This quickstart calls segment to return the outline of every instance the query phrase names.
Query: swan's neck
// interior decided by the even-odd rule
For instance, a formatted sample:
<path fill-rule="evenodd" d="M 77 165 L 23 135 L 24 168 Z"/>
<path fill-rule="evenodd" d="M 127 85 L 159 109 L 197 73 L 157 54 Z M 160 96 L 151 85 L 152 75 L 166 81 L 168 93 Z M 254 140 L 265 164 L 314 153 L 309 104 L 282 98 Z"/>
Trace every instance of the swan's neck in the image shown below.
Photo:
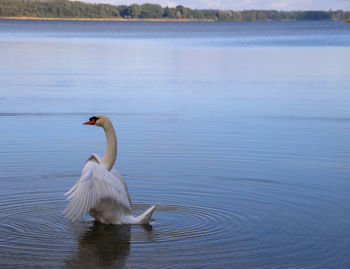
<path fill-rule="evenodd" d="M 105 131 L 107 141 L 107 145 L 106 152 L 102 161 L 102 165 L 108 170 L 111 170 L 114 164 L 116 159 L 117 149 L 117 141 L 115 132 L 113 126 L 111 122 L 107 122 L 103 127 Z"/>

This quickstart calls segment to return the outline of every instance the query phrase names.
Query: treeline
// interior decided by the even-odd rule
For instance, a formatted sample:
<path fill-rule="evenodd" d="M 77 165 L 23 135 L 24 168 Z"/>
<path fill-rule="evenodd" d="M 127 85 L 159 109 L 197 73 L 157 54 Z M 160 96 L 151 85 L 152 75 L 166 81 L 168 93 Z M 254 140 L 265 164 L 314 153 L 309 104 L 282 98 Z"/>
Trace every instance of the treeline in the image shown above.
<path fill-rule="evenodd" d="M 127 6 L 125 5 L 115 6 L 107 4 L 87 4 L 79 1 L 59 0 L 0 0 L 0 17 L 37 17 L 60 18 L 118 18 L 141 19 L 181 19 L 204 20 L 235 21 L 265 21 L 270 20 L 274 21 L 289 20 L 341 20 L 350 19 L 350 12 L 341 10 L 333 11 L 287 11 L 265 10 L 248 10 L 242 11 L 220 10 L 206 10 L 192 9 L 181 6 L 177 6 L 176 8 L 162 7 L 160 5 L 147 3 L 142 5 L 134 4 Z"/>

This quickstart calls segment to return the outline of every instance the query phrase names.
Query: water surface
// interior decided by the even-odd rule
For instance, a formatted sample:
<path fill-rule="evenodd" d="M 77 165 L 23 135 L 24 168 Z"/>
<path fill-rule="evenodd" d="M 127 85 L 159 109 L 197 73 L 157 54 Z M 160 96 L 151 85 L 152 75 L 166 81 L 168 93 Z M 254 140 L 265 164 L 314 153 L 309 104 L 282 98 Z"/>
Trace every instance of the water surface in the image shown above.
<path fill-rule="evenodd" d="M 350 266 L 350 184 L 350 94 L 350 36 L 349 25 L 338 22 L 221 23 L 79 22 L 0 21 L 0 118 L 2 125 L 0 139 L 0 267 L 9 268 L 295 268 L 346 268 Z M 85 161 L 93 151 L 104 155 L 105 139 L 102 129 L 81 124 L 91 116 L 100 112 L 110 116 L 115 125 L 118 139 L 118 155 L 116 167 L 126 179 L 136 215 L 152 204 L 161 203 L 149 226 L 108 226 L 96 223 L 88 216 L 74 224 L 60 214 L 67 204 L 63 195 L 78 179 Z"/>

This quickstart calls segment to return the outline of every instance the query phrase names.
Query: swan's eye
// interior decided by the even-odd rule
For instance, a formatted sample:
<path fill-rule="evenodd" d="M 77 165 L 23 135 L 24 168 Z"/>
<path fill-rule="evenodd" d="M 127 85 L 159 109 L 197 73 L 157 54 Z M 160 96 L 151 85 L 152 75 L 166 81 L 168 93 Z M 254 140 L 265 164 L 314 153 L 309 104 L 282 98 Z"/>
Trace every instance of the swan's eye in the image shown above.
<path fill-rule="evenodd" d="M 94 125 L 99 118 L 94 116 L 95 117 L 92 117 L 89 119 L 91 123 L 92 121 L 92 125 L 93 123 Z"/>

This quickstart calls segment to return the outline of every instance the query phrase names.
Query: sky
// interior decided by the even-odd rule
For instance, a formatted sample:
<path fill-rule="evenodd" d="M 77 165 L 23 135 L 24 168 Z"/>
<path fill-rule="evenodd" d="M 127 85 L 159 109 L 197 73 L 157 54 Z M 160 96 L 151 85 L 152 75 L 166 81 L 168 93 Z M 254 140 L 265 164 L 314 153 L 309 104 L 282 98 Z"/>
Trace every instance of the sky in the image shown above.
<path fill-rule="evenodd" d="M 174 7 L 178 5 L 182 5 L 194 9 L 221 9 L 238 10 L 261 9 L 288 10 L 330 10 L 328 9 L 336 10 L 340 9 L 350 11 L 350 0 L 79 0 L 88 3 L 107 3 L 115 5 L 129 5 L 135 3 L 139 4 L 148 3 L 160 4 L 161 6 L 166 7 L 164 6 Z"/>

